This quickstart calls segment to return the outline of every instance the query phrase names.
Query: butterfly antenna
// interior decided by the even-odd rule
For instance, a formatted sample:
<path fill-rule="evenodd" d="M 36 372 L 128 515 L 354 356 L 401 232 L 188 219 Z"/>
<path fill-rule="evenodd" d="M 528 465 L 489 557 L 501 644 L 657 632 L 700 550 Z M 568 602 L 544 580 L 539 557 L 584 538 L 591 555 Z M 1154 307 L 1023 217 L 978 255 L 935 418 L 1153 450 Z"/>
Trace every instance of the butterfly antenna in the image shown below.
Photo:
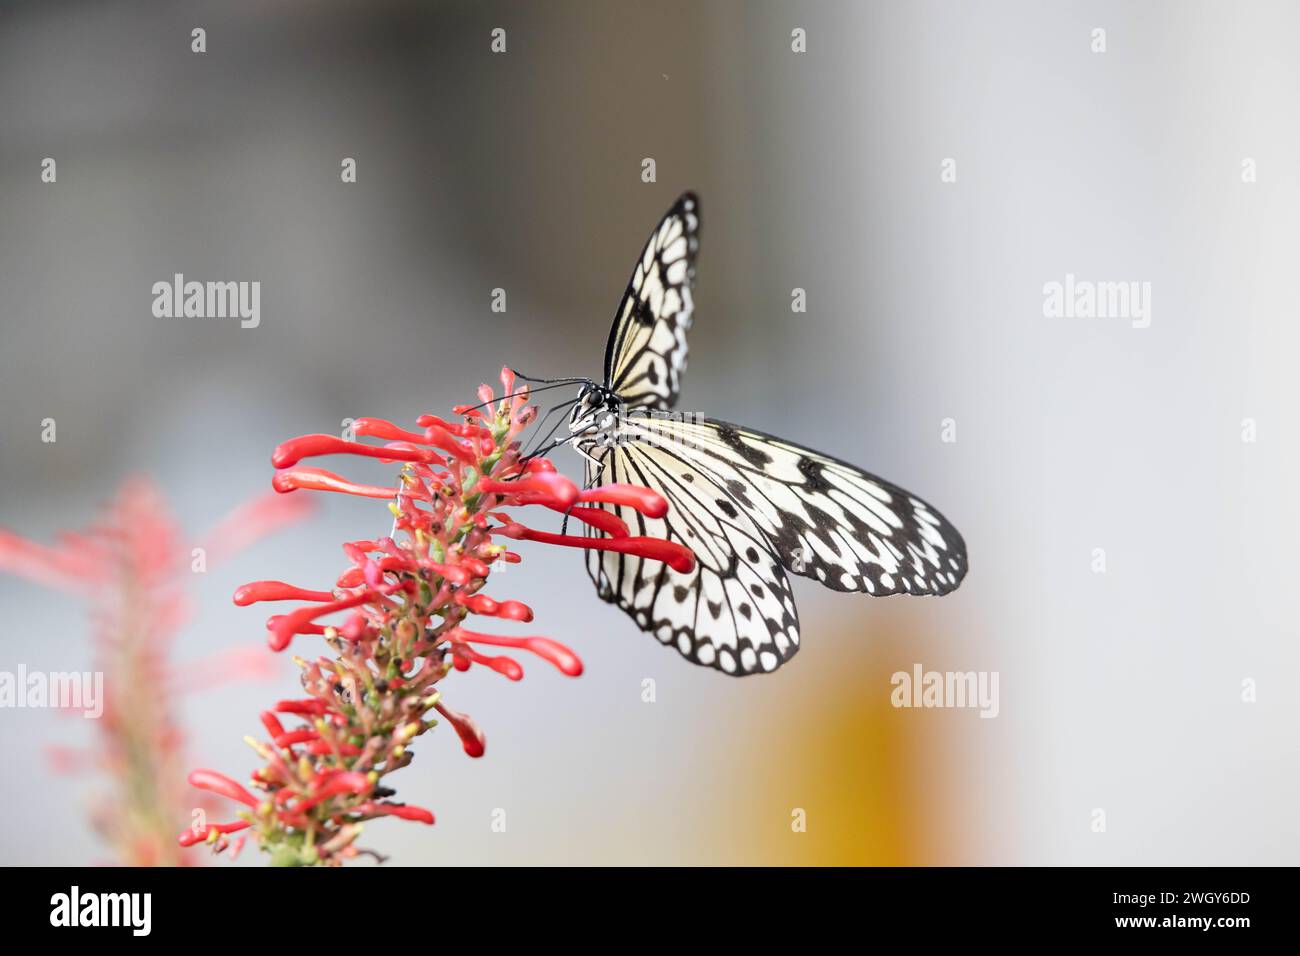
<path fill-rule="evenodd" d="M 527 458 L 521 459 L 521 463 L 539 457 L 543 457 L 553 450 L 563 445 L 571 443 L 584 436 L 593 430 L 598 430 L 596 425 L 593 423 L 581 431 L 570 435 L 566 437 L 554 440 L 527 456 Z"/>
<path fill-rule="evenodd" d="M 558 382 L 537 388 L 525 388 L 508 394 L 504 394 L 486 402 L 483 402 L 473 406 L 465 406 L 463 411 L 468 411 L 485 407 L 501 401 L 522 395 L 545 391 L 552 388 L 562 387 L 562 385 L 575 384 L 574 382 Z"/>
<path fill-rule="evenodd" d="M 563 408 L 570 407 L 576 403 L 577 399 L 563 401 L 554 406 L 546 412 L 538 426 L 535 434 L 540 433 L 546 422 L 555 412 Z M 553 437 L 555 432 L 563 423 L 563 417 L 560 417 L 545 435 L 537 444 L 540 445 L 548 441 Z"/>
<path fill-rule="evenodd" d="M 515 369 L 511 368 L 510 370 L 515 377 L 526 382 L 552 385 L 575 384 L 596 384 L 586 377 L 573 377 L 553 379 L 538 378 L 530 377 Z"/>
<path fill-rule="evenodd" d="M 521 466 L 534 459 L 544 457 L 551 451 L 558 447 L 571 441 L 579 436 L 575 435 L 565 438 L 557 439 L 547 444 L 525 456 L 520 459 Z"/>

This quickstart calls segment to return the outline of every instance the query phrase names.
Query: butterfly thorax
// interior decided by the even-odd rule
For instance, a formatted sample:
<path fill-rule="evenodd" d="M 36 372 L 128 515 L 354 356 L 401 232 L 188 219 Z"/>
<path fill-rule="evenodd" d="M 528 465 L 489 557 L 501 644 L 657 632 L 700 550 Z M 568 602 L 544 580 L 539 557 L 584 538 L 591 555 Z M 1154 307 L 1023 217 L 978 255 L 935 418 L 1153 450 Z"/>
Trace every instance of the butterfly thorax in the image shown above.
<path fill-rule="evenodd" d="M 616 392 L 602 385 L 587 382 L 582 388 L 571 414 L 569 427 L 579 449 L 586 451 L 595 446 L 607 446 L 613 443 L 620 423 L 626 411 L 626 405 Z"/>

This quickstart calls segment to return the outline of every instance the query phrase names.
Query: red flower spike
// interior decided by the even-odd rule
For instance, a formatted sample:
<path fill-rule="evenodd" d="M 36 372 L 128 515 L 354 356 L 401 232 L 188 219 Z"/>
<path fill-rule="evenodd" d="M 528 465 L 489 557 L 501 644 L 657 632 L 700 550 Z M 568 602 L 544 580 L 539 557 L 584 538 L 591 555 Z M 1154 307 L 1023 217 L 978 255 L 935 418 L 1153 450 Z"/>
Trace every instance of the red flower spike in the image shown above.
<path fill-rule="evenodd" d="M 459 423 L 423 414 L 412 431 L 380 418 L 356 420 L 356 443 L 328 436 L 303 436 L 281 445 L 274 456 L 276 490 L 321 490 L 384 501 L 392 535 L 344 543 L 345 564 L 331 590 L 307 590 L 279 581 L 254 582 L 237 591 L 238 604 L 288 599 L 304 603 L 268 620 L 269 643 L 279 650 L 301 635 L 320 634 L 333 654 L 300 661 L 303 698 L 278 702 L 262 719 L 272 743 L 250 742 L 264 762 L 251 776 L 275 811 L 257 814 L 253 834 L 260 845 L 288 862 L 335 866 L 357 855 L 357 823 L 383 815 L 432 824 L 430 811 L 378 799 L 394 791 L 378 782 L 410 761 L 406 745 L 436 724 L 425 717 L 432 708 L 452 725 L 468 756 L 485 753 L 484 735 L 473 720 L 442 703 L 440 682 L 453 673 L 483 665 L 515 681 L 525 676 L 520 662 L 491 648 L 530 652 L 569 676 L 581 675 L 583 663 L 571 649 L 546 637 L 490 635 L 463 628 L 470 615 L 524 622 L 533 620 L 533 610 L 520 601 L 493 599 L 483 592 L 492 571 L 520 561 L 520 555 L 502 548 L 501 538 L 512 537 L 570 547 L 620 551 L 667 562 L 678 571 L 693 568 L 693 554 L 680 544 L 630 535 L 626 522 L 599 505 L 629 507 L 649 517 L 662 517 L 668 505 L 651 490 L 616 484 L 582 492 L 544 459 L 521 460 L 521 432 L 536 421 L 536 412 L 508 369 L 502 371 L 503 399 L 486 387 L 479 392 L 485 407 L 458 409 Z M 339 474 L 298 464 L 305 457 L 323 454 L 346 454 L 404 463 L 391 486 L 358 484 Z M 514 521 L 513 508 L 539 507 L 570 514 L 599 533 L 588 539 L 535 531 Z M 213 830 L 214 849 L 226 845 L 223 833 Z M 308 829 L 315 835 L 305 850 L 300 833 Z M 285 714 L 297 716 L 296 727 L 280 723 Z M 327 626 L 322 619 L 345 611 Z"/>

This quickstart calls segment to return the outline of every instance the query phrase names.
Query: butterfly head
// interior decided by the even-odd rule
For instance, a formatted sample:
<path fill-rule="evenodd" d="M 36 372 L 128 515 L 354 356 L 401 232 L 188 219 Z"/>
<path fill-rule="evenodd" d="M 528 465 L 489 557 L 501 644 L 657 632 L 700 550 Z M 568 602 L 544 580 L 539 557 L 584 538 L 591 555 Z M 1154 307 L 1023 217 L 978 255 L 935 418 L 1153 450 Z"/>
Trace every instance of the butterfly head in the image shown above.
<path fill-rule="evenodd" d="M 622 402 L 615 392 L 597 383 L 585 383 L 580 391 L 570 417 L 570 429 L 573 436 L 583 436 L 582 444 L 600 443 L 609 445 L 613 441 L 622 410 Z"/>

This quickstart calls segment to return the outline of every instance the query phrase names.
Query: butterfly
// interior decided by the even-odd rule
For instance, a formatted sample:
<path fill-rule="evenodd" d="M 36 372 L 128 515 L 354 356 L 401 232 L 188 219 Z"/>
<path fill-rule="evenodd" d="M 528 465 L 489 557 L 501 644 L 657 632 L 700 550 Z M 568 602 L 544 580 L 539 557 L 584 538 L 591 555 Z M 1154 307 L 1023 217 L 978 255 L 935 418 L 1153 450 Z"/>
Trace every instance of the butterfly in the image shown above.
<path fill-rule="evenodd" d="M 943 595 L 957 588 L 968 568 L 962 536 L 939 512 L 915 495 L 845 462 L 760 431 L 674 410 L 687 360 L 687 334 L 691 327 L 700 220 L 699 199 L 689 191 L 677 200 L 647 240 L 616 313 L 606 346 L 603 384 L 586 379 L 542 380 L 557 383 L 582 383 L 569 419 L 569 437 L 554 444 L 572 444 L 586 459 L 586 486 L 623 481 L 657 490 L 670 504 L 666 516 L 653 520 L 626 506 L 600 504 L 625 522 L 633 534 L 664 538 L 686 545 L 697 557 L 695 569 L 685 575 L 662 563 L 627 554 L 587 549 L 587 569 L 600 597 L 624 610 L 639 626 L 695 663 L 737 676 L 775 671 L 800 647 L 799 619 L 788 573 L 811 578 L 832 589 L 872 594 Z M 602 533 L 587 525 L 588 537 Z"/>

